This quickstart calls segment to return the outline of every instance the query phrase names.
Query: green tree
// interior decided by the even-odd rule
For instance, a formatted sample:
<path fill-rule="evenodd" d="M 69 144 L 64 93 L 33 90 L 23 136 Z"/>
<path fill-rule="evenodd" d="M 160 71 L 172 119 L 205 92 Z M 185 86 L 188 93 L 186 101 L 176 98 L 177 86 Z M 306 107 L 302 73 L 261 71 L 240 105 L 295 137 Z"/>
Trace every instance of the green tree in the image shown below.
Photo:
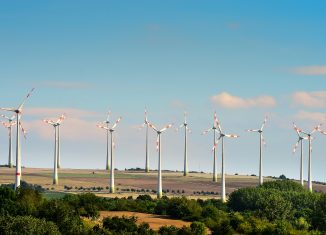
<path fill-rule="evenodd" d="M 326 195 L 324 192 L 320 197 L 316 204 L 314 212 L 312 218 L 312 223 L 314 228 L 322 231 L 326 231 Z"/>
<path fill-rule="evenodd" d="M 193 222 L 190 227 L 191 230 L 193 234 L 200 235 L 205 235 L 206 233 L 206 228 L 205 224 L 204 224 L 200 222 Z"/>
<path fill-rule="evenodd" d="M 31 216 L 18 216 L 14 217 L 0 217 L 0 234 L 7 235 L 22 235 L 20 234 L 29 235 L 57 235 L 61 234 L 59 231 L 58 227 L 52 222 L 45 221 L 44 219 L 38 219 Z"/>
<path fill-rule="evenodd" d="M 281 194 L 277 192 L 273 192 L 273 193 L 269 192 L 269 193 L 264 196 L 266 197 L 263 197 L 259 198 L 257 202 L 258 212 L 259 216 L 264 217 L 265 217 L 270 220 L 285 220 L 291 218 L 292 214 L 292 204 L 288 201 L 283 198 Z"/>

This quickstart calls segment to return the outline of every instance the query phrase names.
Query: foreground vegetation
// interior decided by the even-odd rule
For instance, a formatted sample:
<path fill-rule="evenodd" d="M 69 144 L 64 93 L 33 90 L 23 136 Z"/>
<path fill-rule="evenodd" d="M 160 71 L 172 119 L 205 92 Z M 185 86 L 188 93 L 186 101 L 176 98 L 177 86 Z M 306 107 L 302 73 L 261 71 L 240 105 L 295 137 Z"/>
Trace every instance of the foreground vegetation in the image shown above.
<path fill-rule="evenodd" d="M 119 199 L 101 198 L 89 193 L 74 195 L 67 195 L 62 198 L 47 199 L 43 197 L 41 188 L 25 184 L 17 192 L 7 186 L 0 187 L 0 234 L 129 234 L 192 234 L 197 235 L 206 234 L 206 227 L 210 230 L 212 234 L 326 234 L 326 193 L 311 193 L 298 184 L 288 180 L 280 180 L 266 183 L 262 186 L 255 188 L 246 188 L 240 189 L 230 194 L 228 203 L 224 203 L 219 200 L 189 200 L 185 198 L 171 198 L 153 199 L 147 195 L 141 195 L 137 199 L 127 198 Z M 192 222 L 191 226 L 179 229 L 172 226 L 161 227 L 158 231 L 153 231 L 147 223 L 136 224 L 137 218 L 118 217 L 108 218 L 98 221 L 99 211 L 129 211 L 165 215 L 175 218 Z M 84 220 L 88 217 L 92 220 Z"/>

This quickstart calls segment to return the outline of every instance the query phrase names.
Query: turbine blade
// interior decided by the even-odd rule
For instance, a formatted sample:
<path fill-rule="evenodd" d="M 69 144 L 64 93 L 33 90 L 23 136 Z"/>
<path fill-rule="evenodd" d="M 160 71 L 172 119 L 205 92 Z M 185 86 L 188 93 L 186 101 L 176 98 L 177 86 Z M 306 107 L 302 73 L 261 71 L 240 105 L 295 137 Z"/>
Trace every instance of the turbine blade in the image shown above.
<path fill-rule="evenodd" d="M 249 129 L 244 131 L 251 132 L 258 132 L 260 130 L 258 129 Z"/>
<path fill-rule="evenodd" d="M 158 152 L 159 148 L 159 135 L 157 135 L 156 145 L 156 149 Z"/>
<path fill-rule="evenodd" d="M 65 114 L 62 114 L 59 118 L 56 123 L 59 124 L 61 124 L 65 119 L 66 118 Z"/>
<path fill-rule="evenodd" d="M 218 123 L 218 121 L 216 111 L 214 113 L 214 126 L 217 127 Z"/>
<path fill-rule="evenodd" d="M 222 131 L 219 119 L 217 118 L 216 111 L 214 113 L 214 126 L 216 129 L 217 127 L 220 133 L 222 132 Z"/>
<path fill-rule="evenodd" d="M 109 110 L 107 114 L 107 117 L 106 122 L 108 122 L 109 124 L 110 120 L 111 111 Z"/>
<path fill-rule="evenodd" d="M 7 116 L 2 114 L 0 116 L 8 120 L 9 120 L 11 119 Z"/>
<path fill-rule="evenodd" d="M 97 124 L 96 126 L 99 128 L 106 129 L 104 130 L 109 130 L 109 128 L 108 128 L 105 126 L 104 126 Z"/>
<path fill-rule="evenodd" d="M 0 108 L 2 110 L 13 112 L 14 112 L 17 110 L 13 108 Z"/>
<path fill-rule="evenodd" d="M 293 121 L 293 125 L 294 129 L 298 134 L 302 132 L 302 130 L 296 126 L 296 125 Z"/>
<path fill-rule="evenodd" d="M 165 131 L 173 126 L 173 124 L 170 124 L 166 125 L 162 130 L 161 128 L 160 132 L 164 132 Z"/>
<path fill-rule="evenodd" d="M 153 124 L 148 122 L 149 127 L 156 131 L 157 133 L 158 131 L 158 130 Z"/>
<path fill-rule="evenodd" d="M 147 124 L 144 123 L 138 127 L 138 130 L 142 130 L 145 126 Z"/>
<path fill-rule="evenodd" d="M 18 108 L 19 111 L 21 111 L 26 101 L 31 95 L 35 88 L 32 88 L 31 90 L 24 99 Z"/>
<path fill-rule="evenodd" d="M 45 119 L 42 121 L 48 124 L 54 125 L 56 123 L 54 121 L 47 119 Z"/>
<path fill-rule="evenodd" d="M 264 128 L 267 122 L 268 117 L 266 115 L 263 123 L 260 129 L 262 131 Z"/>
<path fill-rule="evenodd" d="M 20 127 L 24 137 L 25 140 L 26 138 L 27 133 L 26 128 L 25 130 L 21 122 L 19 122 Z"/>
<path fill-rule="evenodd" d="M 300 137 L 299 139 L 294 146 L 293 149 L 292 153 L 294 154 L 296 151 L 298 147 L 300 141 Z"/>
<path fill-rule="evenodd" d="M 225 137 L 230 138 L 236 138 L 241 137 L 239 135 L 231 134 L 226 134 Z"/>
<path fill-rule="evenodd" d="M 9 128 L 9 124 L 5 122 L 1 121 L 1 123 L 2 123 L 4 127 Z"/>
<path fill-rule="evenodd" d="M 111 129 L 113 129 L 117 126 L 120 121 L 121 121 L 122 117 L 119 117 L 112 127 Z"/>
<path fill-rule="evenodd" d="M 215 142 L 212 149 L 212 153 L 216 148 L 217 150 L 218 144 L 219 142 L 222 137 L 220 136 Z"/>
<path fill-rule="evenodd" d="M 145 106 L 144 116 L 145 118 L 145 123 L 149 122 L 148 121 L 147 114 L 147 110 Z"/>
<path fill-rule="evenodd" d="M 263 136 L 262 134 L 262 142 L 264 147 L 266 147 L 266 142 L 264 137 Z"/>
<path fill-rule="evenodd" d="M 323 125 L 321 124 L 320 124 L 315 127 L 313 129 L 310 134 L 316 133 L 315 132 L 320 130 L 320 127 Z"/>
<path fill-rule="evenodd" d="M 188 125 L 186 128 L 189 133 L 192 133 L 192 131 L 189 127 L 188 129 Z"/>
<path fill-rule="evenodd" d="M 320 129 L 319 132 L 325 135 L 326 135 L 326 132 L 325 131 Z"/>
<path fill-rule="evenodd" d="M 213 130 L 211 127 L 210 129 L 208 129 L 203 132 L 202 131 L 202 135 L 204 135 Z"/>

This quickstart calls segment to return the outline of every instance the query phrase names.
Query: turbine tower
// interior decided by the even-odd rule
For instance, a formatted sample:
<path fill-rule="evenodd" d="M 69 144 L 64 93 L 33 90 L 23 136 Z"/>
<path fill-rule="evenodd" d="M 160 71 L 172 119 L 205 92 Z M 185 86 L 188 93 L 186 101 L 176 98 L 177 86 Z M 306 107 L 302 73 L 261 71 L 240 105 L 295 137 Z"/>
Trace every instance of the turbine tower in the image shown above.
<path fill-rule="evenodd" d="M 144 123 L 140 126 L 140 130 L 146 126 L 146 130 L 145 147 L 145 171 L 147 174 L 150 170 L 149 163 L 149 152 L 148 137 L 149 125 L 147 113 L 147 109 L 145 107 L 145 116 Z"/>
<path fill-rule="evenodd" d="M 179 126 L 180 127 L 176 129 L 178 132 L 178 129 L 184 127 L 184 171 L 183 175 L 186 176 L 188 175 L 188 157 L 187 140 L 187 136 L 188 132 L 191 133 L 191 131 L 188 126 L 187 119 L 187 114 L 185 111 L 184 116 L 184 123 Z"/>
<path fill-rule="evenodd" d="M 114 138 L 113 136 L 113 132 L 114 132 L 116 127 L 122 118 L 123 117 L 119 117 L 118 119 L 111 128 L 107 125 L 108 126 L 103 126 L 98 124 L 97 126 L 100 128 L 104 129 L 110 132 L 111 142 L 110 147 L 111 145 L 111 160 L 110 177 L 110 193 L 115 193 L 114 175 L 114 161 L 113 148 L 115 148 Z"/>
<path fill-rule="evenodd" d="M 211 131 L 213 131 L 213 145 L 215 146 L 216 139 L 216 135 L 218 123 L 216 112 L 214 112 L 214 121 L 213 126 L 214 127 L 210 128 L 202 133 L 204 135 Z M 213 147 L 212 152 L 213 150 L 213 182 L 217 182 L 217 169 L 216 171 L 217 165 L 216 152 L 216 148 Z"/>
<path fill-rule="evenodd" d="M 3 125 L 8 129 L 9 139 L 9 144 L 8 161 L 8 167 L 11 168 L 13 167 L 12 156 L 12 126 L 16 125 L 16 122 L 14 121 L 15 117 L 15 115 L 11 117 L 7 117 L 6 115 L 1 114 L 0 116 L 3 117 L 8 120 L 8 123 L 2 122 Z"/>
<path fill-rule="evenodd" d="M 161 163 L 161 134 L 167 130 L 168 129 L 172 127 L 172 124 L 167 125 L 162 129 L 160 130 L 156 128 L 153 124 L 149 123 L 149 127 L 156 131 L 157 135 L 157 140 L 156 142 L 158 154 L 158 184 L 157 193 L 157 197 L 160 198 L 162 197 L 162 180 Z"/>
<path fill-rule="evenodd" d="M 221 139 L 222 151 L 222 174 L 221 178 L 222 187 L 222 191 L 221 193 L 223 202 L 226 202 L 226 198 L 225 181 L 225 167 L 224 150 L 224 137 L 231 138 L 237 138 L 240 136 L 233 134 L 225 134 L 222 130 L 219 120 L 216 118 L 217 127 L 219 135 L 219 137 L 214 144 L 214 145 L 213 149 L 217 149 L 218 144 Z"/>
<path fill-rule="evenodd" d="M 53 183 L 54 185 L 58 185 L 58 167 L 59 169 L 58 162 L 60 154 L 59 151 L 60 151 L 59 147 L 60 137 L 59 132 L 59 128 L 61 124 L 65 118 L 65 115 L 61 115 L 57 121 L 56 122 L 48 119 L 42 120 L 47 124 L 49 124 L 53 126 L 54 128 L 54 135 L 55 139 L 54 148 L 54 164 L 53 179 Z"/>
<path fill-rule="evenodd" d="M 295 126 L 295 130 L 299 133 L 301 133 L 305 134 L 308 139 L 309 143 L 309 149 L 308 166 L 308 185 L 309 191 L 313 192 L 312 191 L 312 138 L 313 140 L 312 135 L 313 134 L 317 131 L 323 133 L 324 135 L 324 133 L 320 128 L 322 124 L 317 125 L 319 126 L 314 127 L 312 131 L 311 132 L 307 132 L 303 131 L 299 128 Z"/>
<path fill-rule="evenodd" d="M 20 141 L 20 127 L 22 130 L 25 137 L 25 131 L 22 126 L 21 121 L 22 114 L 24 105 L 25 103 L 32 93 L 34 89 L 34 87 L 27 95 L 22 102 L 18 107 L 19 108 L 0 108 L 2 110 L 3 110 L 16 113 L 16 124 L 17 122 L 16 129 L 16 170 L 15 185 L 15 189 L 19 188 L 20 187 L 21 175 L 21 160 Z"/>
<path fill-rule="evenodd" d="M 61 124 L 65 119 L 66 118 L 65 114 L 62 114 L 57 121 L 57 135 L 58 139 L 57 146 L 57 159 L 58 157 L 57 164 L 57 168 L 60 169 L 61 167 L 61 153 L 60 142 L 61 144 L 60 139 L 60 128 Z"/>
<path fill-rule="evenodd" d="M 260 144 L 259 153 L 259 184 L 262 185 L 263 183 L 263 156 L 262 152 L 263 144 L 265 147 L 266 143 L 263 136 L 263 131 L 266 124 L 268 117 L 267 119 L 267 115 L 264 120 L 263 124 L 262 124 L 260 129 L 250 129 L 246 131 L 251 132 L 255 132 L 259 133 Z"/>
<path fill-rule="evenodd" d="M 293 123 L 294 129 L 296 132 L 298 136 L 298 140 L 295 145 L 293 149 L 293 155 L 298 147 L 300 143 L 300 149 L 301 151 L 300 156 L 301 154 L 300 161 L 300 182 L 302 186 L 304 186 L 303 169 L 303 140 L 308 140 L 308 137 L 302 136 L 299 128 Z"/>

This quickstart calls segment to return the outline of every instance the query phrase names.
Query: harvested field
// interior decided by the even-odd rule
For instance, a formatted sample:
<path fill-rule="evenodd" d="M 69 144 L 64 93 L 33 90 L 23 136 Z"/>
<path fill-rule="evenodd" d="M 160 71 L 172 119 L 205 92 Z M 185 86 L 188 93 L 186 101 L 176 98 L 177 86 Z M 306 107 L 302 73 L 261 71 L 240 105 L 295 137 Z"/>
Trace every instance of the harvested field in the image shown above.
<path fill-rule="evenodd" d="M 170 219 L 169 217 L 165 216 L 150 214 L 133 212 L 123 211 L 101 211 L 100 214 L 100 218 L 98 219 L 102 219 L 106 217 L 114 217 L 116 216 L 121 217 L 125 216 L 126 217 L 133 217 L 131 216 L 137 217 L 137 222 L 135 223 L 139 224 L 144 223 L 142 222 L 148 223 L 153 230 L 158 230 L 160 227 L 165 226 L 170 226 L 172 225 L 178 228 L 182 228 L 184 226 L 190 226 L 191 223 L 180 220 L 178 220 Z"/>
<path fill-rule="evenodd" d="M 107 188 L 109 181 L 109 174 L 106 170 L 80 169 L 59 169 L 59 185 L 56 186 L 52 185 L 52 169 L 30 168 L 22 168 L 22 180 L 32 184 L 37 184 L 52 191 L 63 192 L 78 193 L 91 191 L 100 196 L 107 197 L 124 197 L 131 196 L 135 197 L 140 194 L 149 194 L 155 197 L 155 193 L 151 190 L 156 190 L 157 178 L 157 172 L 153 171 L 149 173 L 134 171 L 116 171 L 115 179 L 117 192 L 116 194 L 109 194 Z M 166 196 L 186 196 L 190 198 L 219 198 L 219 194 L 221 190 L 220 178 L 217 182 L 212 182 L 212 174 L 198 173 L 191 173 L 186 177 L 182 176 L 182 172 L 163 172 L 163 188 L 166 192 Z M 239 188 L 246 187 L 255 187 L 258 183 L 258 178 L 254 176 L 226 175 L 226 185 L 227 193 L 230 193 Z M 14 183 L 15 168 L 0 167 L 0 184 L 5 184 Z M 314 184 L 314 189 L 320 191 L 326 192 L 326 185 Z M 67 191 L 64 186 L 72 187 Z M 101 186 L 101 190 L 93 189 L 93 187 L 97 188 Z M 270 177 L 264 180 L 272 180 Z"/>

